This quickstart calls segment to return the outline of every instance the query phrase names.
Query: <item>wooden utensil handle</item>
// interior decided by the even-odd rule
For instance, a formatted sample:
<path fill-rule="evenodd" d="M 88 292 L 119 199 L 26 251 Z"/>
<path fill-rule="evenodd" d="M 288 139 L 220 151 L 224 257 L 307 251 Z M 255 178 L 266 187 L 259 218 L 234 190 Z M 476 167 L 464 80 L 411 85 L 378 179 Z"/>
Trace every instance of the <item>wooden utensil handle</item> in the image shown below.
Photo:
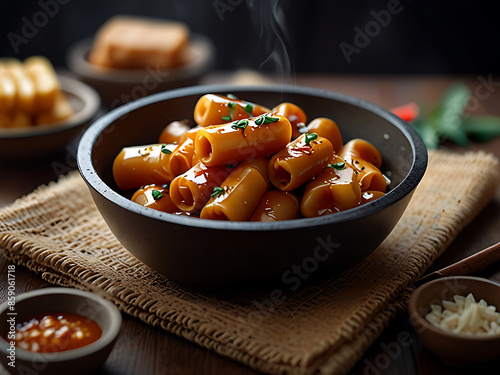
<path fill-rule="evenodd" d="M 495 244 L 464 259 L 440 270 L 436 272 L 438 272 L 443 276 L 466 275 L 480 271 L 484 269 L 490 265 L 500 260 L 500 242 Z"/>

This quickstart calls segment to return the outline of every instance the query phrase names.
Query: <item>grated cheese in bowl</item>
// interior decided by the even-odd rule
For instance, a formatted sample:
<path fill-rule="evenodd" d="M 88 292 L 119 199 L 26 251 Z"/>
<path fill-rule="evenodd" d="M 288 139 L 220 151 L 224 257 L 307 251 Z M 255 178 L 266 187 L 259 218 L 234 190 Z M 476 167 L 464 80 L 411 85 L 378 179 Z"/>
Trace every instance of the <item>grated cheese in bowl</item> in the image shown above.
<path fill-rule="evenodd" d="M 471 335 L 488 335 L 500 333 L 500 315 L 495 306 L 488 305 L 486 301 L 482 299 L 477 303 L 474 297 L 471 293 L 465 297 L 458 295 L 453 296 L 454 302 L 445 300 L 442 301 L 442 305 L 431 304 L 431 311 L 424 317 L 428 322 L 446 331 L 462 334 Z"/>

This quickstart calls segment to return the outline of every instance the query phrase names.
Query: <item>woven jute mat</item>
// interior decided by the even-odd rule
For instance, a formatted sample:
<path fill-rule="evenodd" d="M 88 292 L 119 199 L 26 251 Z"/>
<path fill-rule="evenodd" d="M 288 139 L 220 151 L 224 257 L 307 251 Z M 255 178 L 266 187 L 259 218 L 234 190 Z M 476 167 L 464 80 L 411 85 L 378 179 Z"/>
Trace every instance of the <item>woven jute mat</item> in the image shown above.
<path fill-rule="evenodd" d="M 340 275 L 316 284 L 303 287 L 292 293 L 286 290 L 285 298 L 273 299 L 268 295 L 227 295 L 191 290 L 170 280 L 144 265 L 123 248 L 111 233 L 95 207 L 85 184 L 78 174 L 73 173 L 57 182 L 40 188 L 0 211 L 0 246 L 5 257 L 34 271 L 50 283 L 92 291 L 114 302 L 122 311 L 151 325 L 166 330 L 225 356 L 235 359 L 264 372 L 300 374 L 318 373 L 339 374 L 350 370 L 397 312 L 405 309 L 411 283 L 423 273 L 463 228 L 490 200 L 499 182 L 499 162 L 493 156 L 482 153 L 453 154 L 438 151 L 430 153 L 428 169 L 401 220 L 383 244 L 362 263 Z"/>

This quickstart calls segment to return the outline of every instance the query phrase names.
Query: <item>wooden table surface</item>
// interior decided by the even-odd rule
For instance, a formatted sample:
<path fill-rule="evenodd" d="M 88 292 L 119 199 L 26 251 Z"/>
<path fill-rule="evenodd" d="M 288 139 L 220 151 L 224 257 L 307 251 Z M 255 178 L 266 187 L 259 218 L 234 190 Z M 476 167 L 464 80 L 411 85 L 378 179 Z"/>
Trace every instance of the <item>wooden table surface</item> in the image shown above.
<path fill-rule="evenodd" d="M 226 373 L 244 375 L 259 373 L 235 361 L 223 357 L 163 331 L 152 328 L 136 319 L 124 316 L 123 327 L 116 346 L 99 374 L 213 374 Z M 331 90 L 363 98 L 388 109 L 412 101 L 432 105 L 448 85 L 456 80 L 466 82 L 477 99 L 471 114 L 486 114 L 500 116 L 500 91 L 495 85 L 485 86 L 488 76 L 453 77 L 433 76 L 394 77 L 390 76 L 354 76 L 300 75 L 295 78 L 295 84 Z M 351 374 L 466 374 L 468 370 L 451 368 L 442 364 L 419 343 L 410 325 L 406 314 L 402 314 L 393 321 L 352 370 Z M 76 141 L 54 156 L 31 162 L 13 163 L 0 163 L 0 207 L 7 205 L 37 187 L 57 178 L 60 174 L 76 168 Z M 431 270 L 439 269 L 500 241 L 500 188 L 493 200 L 456 239 L 442 256 L 436 261 Z M 20 293 L 49 286 L 38 276 L 22 267 L 16 267 L 16 292 Z M 0 302 L 6 301 L 6 278 L 8 261 L 0 255 Z M 470 149 L 491 152 L 500 158 L 500 137 L 485 144 L 472 144 Z M 500 264 L 495 264 L 478 275 L 500 281 Z M 222 73 L 213 73 L 206 78 L 205 83 L 221 83 L 228 80 L 229 75 Z M 404 332 L 409 333 L 412 339 L 411 346 L 400 345 L 398 338 Z M 442 148 L 450 148 L 458 152 L 467 151 L 450 144 L 443 144 Z M 0 366 L 0 375 L 7 372 Z M 500 363 L 495 363 L 497 369 Z"/>

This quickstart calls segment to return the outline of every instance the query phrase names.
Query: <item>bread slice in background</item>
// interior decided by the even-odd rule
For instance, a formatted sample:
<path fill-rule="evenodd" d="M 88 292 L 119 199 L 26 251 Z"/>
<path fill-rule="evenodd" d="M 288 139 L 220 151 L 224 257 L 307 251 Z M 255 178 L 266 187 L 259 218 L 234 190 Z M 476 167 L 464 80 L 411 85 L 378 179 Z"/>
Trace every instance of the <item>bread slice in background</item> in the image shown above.
<path fill-rule="evenodd" d="M 124 16 L 115 16 L 106 22 L 98 31 L 89 59 L 91 64 L 114 69 L 143 69 L 147 67 L 155 69 L 169 69 L 183 64 L 185 53 L 189 43 L 189 30 L 187 26 L 180 22 L 166 21 L 144 18 Z"/>

